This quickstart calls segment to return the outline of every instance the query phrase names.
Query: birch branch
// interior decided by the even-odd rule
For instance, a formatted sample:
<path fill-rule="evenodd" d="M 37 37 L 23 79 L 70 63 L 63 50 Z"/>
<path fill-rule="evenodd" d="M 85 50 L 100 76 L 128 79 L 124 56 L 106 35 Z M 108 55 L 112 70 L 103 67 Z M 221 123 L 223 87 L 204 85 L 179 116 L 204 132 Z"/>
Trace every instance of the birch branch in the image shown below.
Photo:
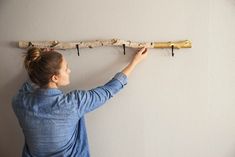
<path fill-rule="evenodd" d="M 77 44 L 79 47 L 80 48 L 90 48 L 106 46 L 121 46 L 125 45 L 126 47 L 135 48 L 139 48 L 143 47 L 150 48 L 170 48 L 173 46 L 178 49 L 183 48 L 190 48 L 193 46 L 192 45 L 191 41 L 187 40 L 178 41 L 160 42 L 134 42 L 129 40 L 113 39 L 109 39 L 107 40 L 93 40 L 89 41 L 69 42 L 65 42 L 54 40 L 56 41 L 19 41 L 19 47 L 22 48 L 28 48 L 32 46 L 39 48 L 50 48 L 63 50 L 68 49 L 75 49 Z"/>

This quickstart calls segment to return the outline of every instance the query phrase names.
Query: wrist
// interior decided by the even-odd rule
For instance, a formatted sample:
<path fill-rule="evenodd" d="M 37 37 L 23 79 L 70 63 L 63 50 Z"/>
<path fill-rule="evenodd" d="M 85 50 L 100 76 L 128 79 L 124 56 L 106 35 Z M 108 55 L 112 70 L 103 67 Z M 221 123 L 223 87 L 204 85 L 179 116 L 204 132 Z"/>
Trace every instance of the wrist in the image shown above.
<path fill-rule="evenodd" d="M 131 61 L 129 65 L 134 66 L 136 66 L 138 63 L 134 61 L 132 61 L 132 63 Z"/>

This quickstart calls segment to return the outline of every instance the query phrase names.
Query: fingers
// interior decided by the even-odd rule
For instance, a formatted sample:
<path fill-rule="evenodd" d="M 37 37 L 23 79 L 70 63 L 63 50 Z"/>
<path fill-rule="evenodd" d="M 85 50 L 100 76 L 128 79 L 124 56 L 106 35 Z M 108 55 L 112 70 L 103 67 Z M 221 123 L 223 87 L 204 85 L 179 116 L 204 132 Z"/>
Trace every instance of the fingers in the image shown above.
<path fill-rule="evenodd" d="M 146 53 L 148 49 L 145 47 L 141 48 L 138 52 L 138 54 L 141 54 L 142 55 Z"/>
<path fill-rule="evenodd" d="M 145 50 L 146 52 L 146 47 L 144 47 L 140 49 L 139 52 L 140 53 L 142 54 Z"/>
<path fill-rule="evenodd" d="M 143 60 L 146 58 L 147 54 L 147 49 L 148 48 L 144 47 L 142 48 L 138 51 L 137 52 L 133 58 L 132 61 L 132 63 L 137 64 L 138 64 Z"/>
<path fill-rule="evenodd" d="M 145 49 L 142 54 L 146 54 L 148 49 L 145 47 Z"/>

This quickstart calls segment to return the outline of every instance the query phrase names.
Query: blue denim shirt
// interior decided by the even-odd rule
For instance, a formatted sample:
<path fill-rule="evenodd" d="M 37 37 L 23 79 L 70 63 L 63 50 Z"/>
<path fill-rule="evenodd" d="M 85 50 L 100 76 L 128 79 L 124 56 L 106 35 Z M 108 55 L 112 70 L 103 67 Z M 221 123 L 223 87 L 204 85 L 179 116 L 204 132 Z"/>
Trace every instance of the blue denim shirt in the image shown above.
<path fill-rule="evenodd" d="M 40 157 L 90 157 L 84 115 L 89 112 L 99 107 L 103 104 L 127 84 L 127 76 L 121 72 L 119 72 L 107 83 L 105 85 L 89 90 L 75 90 L 65 94 L 58 89 L 54 88 L 45 89 L 35 88 L 28 82 L 24 83 L 16 96 L 12 100 L 12 106 L 23 132 L 25 139 L 25 143 L 22 155 L 24 157 L 31 157 L 35 156 Z"/>

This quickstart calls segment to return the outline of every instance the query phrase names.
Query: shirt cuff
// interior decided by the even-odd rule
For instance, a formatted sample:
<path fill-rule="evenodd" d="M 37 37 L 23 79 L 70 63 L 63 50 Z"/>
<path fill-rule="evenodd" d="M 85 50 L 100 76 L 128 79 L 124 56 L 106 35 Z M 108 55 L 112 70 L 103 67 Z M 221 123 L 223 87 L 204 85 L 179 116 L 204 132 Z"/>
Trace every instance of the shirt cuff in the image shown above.
<path fill-rule="evenodd" d="M 127 84 L 128 80 L 127 76 L 122 72 L 118 72 L 114 77 L 113 79 L 118 79 L 116 80 L 120 81 L 123 86 Z"/>

